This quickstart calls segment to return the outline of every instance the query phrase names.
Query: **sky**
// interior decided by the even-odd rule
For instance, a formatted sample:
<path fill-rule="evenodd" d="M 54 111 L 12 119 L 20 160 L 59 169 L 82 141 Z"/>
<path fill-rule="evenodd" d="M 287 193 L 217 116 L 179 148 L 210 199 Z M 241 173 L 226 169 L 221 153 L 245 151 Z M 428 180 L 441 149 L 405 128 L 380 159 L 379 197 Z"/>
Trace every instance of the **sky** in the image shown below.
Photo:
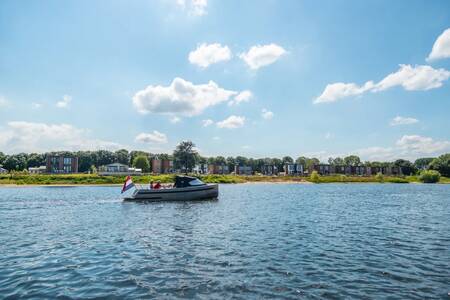
<path fill-rule="evenodd" d="M 2 0 L 0 4 L 0 151 L 7 153 L 107 149 L 143 150 L 154 153 L 171 152 L 181 140 L 193 140 L 202 156 L 281 157 L 287 155 L 317 157 L 323 161 L 330 157 L 355 154 L 366 160 L 416 159 L 450 152 L 450 1 L 288 1 L 187 0 L 97 1 L 24 1 Z"/>

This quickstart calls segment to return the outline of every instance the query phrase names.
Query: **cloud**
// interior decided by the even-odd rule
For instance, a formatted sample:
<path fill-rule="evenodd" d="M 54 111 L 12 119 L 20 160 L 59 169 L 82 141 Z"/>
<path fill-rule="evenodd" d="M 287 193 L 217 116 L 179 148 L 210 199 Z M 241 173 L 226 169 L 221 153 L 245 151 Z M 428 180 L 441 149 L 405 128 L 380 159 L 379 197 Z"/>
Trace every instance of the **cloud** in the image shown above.
<path fill-rule="evenodd" d="M 221 128 L 234 129 L 239 128 L 244 126 L 245 122 L 245 117 L 237 116 L 233 115 L 224 120 L 216 123 L 217 127 Z"/>
<path fill-rule="evenodd" d="M 41 103 L 33 102 L 31 105 L 33 109 L 39 109 L 43 106 L 42 105 Z"/>
<path fill-rule="evenodd" d="M 168 140 L 166 135 L 162 133 L 155 130 L 151 133 L 141 133 L 136 136 L 135 141 L 140 143 L 155 144 L 164 144 L 168 143 Z"/>
<path fill-rule="evenodd" d="M 187 11 L 188 11 L 189 15 L 196 16 L 202 16 L 207 14 L 206 7 L 207 9 L 207 0 L 177 0 L 176 2 L 178 6 Z"/>
<path fill-rule="evenodd" d="M 407 125 L 414 124 L 419 122 L 420 121 L 414 118 L 408 117 L 406 117 L 397 116 L 391 120 L 390 125 L 390 126 Z"/>
<path fill-rule="evenodd" d="M 202 120 L 202 125 L 203 127 L 207 127 L 215 123 L 214 122 L 214 121 L 210 119 L 204 119 L 206 120 Z"/>
<path fill-rule="evenodd" d="M 228 46 L 223 46 L 219 43 L 209 44 L 204 43 L 198 46 L 196 50 L 190 52 L 188 58 L 190 63 L 197 65 L 203 68 L 207 68 L 209 65 L 224 61 L 230 60 L 232 56 L 231 52 Z"/>
<path fill-rule="evenodd" d="M 0 97 L 0 108 L 9 106 L 9 101 L 5 100 L 7 99 L 1 96 Z"/>
<path fill-rule="evenodd" d="M 273 118 L 274 114 L 273 112 L 268 110 L 264 108 L 265 109 L 262 109 L 261 113 L 261 117 L 266 120 L 269 120 Z"/>
<path fill-rule="evenodd" d="M 214 82 L 210 81 L 206 84 L 202 84 L 196 85 L 181 78 L 175 78 L 169 86 L 163 86 L 159 85 L 155 86 L 150 85 L 144 89 L 137 92 L 133 98 L 133 104 L 139 113 L 145 114 L 149 113 L 174 114 L 189 116 L 199 115 L 207 108 L 229 100 L 233 96 L 239 92 L 224 89 L 220 87 Z"/>
<path fill-rule="evenodd" d="M 438 37 L 433 46 L 432 49 L 431 53 L 429 55 L 426 60 L 431 61 L 440 59 L 449 58 L 450 56 L 450 28 L 448 28 Z"/>
<path fill-rule="evenodd" d="M 261 67 L 269 65 L 275 62 L 282 56 L 287 53 L 285 49 L 278 45 L 273 43 L 268 45 L 257 45 L 250 48 L 248 52 L 239 54 L 239 56 L 251 69 L 256 70 Z"/>
<path fill-rule="evenodd" d="M 220 139 L 220 137 L 216 136 L 214 136 L 213 139 L 215 141 L 219 141 Z"/>
<path fill-rule="evenodd" d="M 62 100 L 57 102 L 56 105 L 56 107 L 61 108 L 67 108 L 69 105 L 72 99 L 72 97 L 68 95 L 64 95 Z"/>
<path fill-rule="evenodd" d="M 361 94 L 373 88 L 374 85 L 372 81 L 367 81 L 363 86 L 359 86 L 354 83 L 338 83 L 328 84 L 325 89 L 322 93 L 313 103 L 319 103 L 334 102 L 342 98 L 352 96 L 356 96 Z"/>
<path fill-rule="evenodd" d="M 395 145 L 390 147 L 372 147 L 356 150 L 355 154 L 359 155 L 366 159 L 373 161 L 390 161 L 401 158 L 413 160 L 425 156 L 437 156 L 443 153 L 450 151 L 450 141 L 440 140 L 442 141 L 437 141 L 430 137 L 425 137 L 418 135 L 405 135 L 396 141 Z"/>
<path fill-rule="evenodd" d="M 328 140 L 332 138 L 333 138 L 333 134 L 332 134 L 329 132 L 327 132 L 324 137 L 324 138 Z"/>
<path fill-rule="evenodd" d="M 368 91 L 375 92 L 379 92 L 398 86 L 400 86 L 409 91 L 427 90 L 441 87 L 444 81 L 446 81 L 450 76 L 450 72 L 444 69 L 435 69 L 426 65 L 410 66 L 412 65 L 400 65 L 399 70 L 386 76 L 386 77 L 379 82 L 375 84 L 371 81 L 366 82 L 362 87 L 354 83 L 338 83 L 328 84 L 320 96 L 314 100 L 314 103 L 319 103 L 334 102 L 346 97 L 360 95 Z"/>
<path fill-rule="evenodd" d="M 253 96 L 252 92 L 248 90 L 244 90 L 234 97 L 234 99 L 229 102 L 228 105 L 232 106 L 233 105 L 238 105 L 243 102 L 247 102 L 251 100 L 253 97 Z"/>
<path fill-rule="evenodd" d="M 8 153 L 28 152 L 26 153 L 37 152 L 42 152 L 60 150 L 76 151 L 79 150 L 96 150 L 100 149 L 115 150 L 126 147 L 117 143 L 96 139 L 90 138 L 90 131 L 85 129 L 80 129 L 68 124 L 55 124 L 37 123 L 21 121 L 8 122 L 6 127 L 0 128 L 0 149 L 8 149 Z"/>
<path fill-rule="evenodd" d="M 169 120 L 169 122 L 173 123 L 171 124 L 176 124 L 180 122 L 181 120 L 180 118 L 176 116 L 172 116 Z"/>

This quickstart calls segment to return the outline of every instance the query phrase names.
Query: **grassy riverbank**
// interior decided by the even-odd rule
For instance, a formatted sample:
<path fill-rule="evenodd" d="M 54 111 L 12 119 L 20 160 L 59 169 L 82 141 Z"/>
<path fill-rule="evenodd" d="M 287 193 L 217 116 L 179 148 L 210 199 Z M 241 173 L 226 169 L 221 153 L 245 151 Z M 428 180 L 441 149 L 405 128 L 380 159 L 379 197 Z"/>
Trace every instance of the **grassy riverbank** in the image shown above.
<path fill-rule="evenodd" d="M 17 174 L 0 175 L 0 184 L 7 185 L 94 185 L 123 184 L 125 176 L 101 176 L 94 174 L 79 174 L 57 175 L 39 175 Z M 224 175 L 207 175 L 199 177 L 205 182 L 210 183 L 238 183 L 261 182 L 271 182 L 275 183 L 290 182 L 306 183 L 313 182 L 310 177 L 286 176 L 246 176 Z M 418 176 L 394 177 L 389 177 L 385 176 L 382 180 L 373 176 L 369 177 L 334 175 L 332 176 L 321 176 L 313 183 L 376 183 L 380 182 L 389 183 L 420 183 Z M 174 175 L 147 175 L 143 176 L 133 176 L 133 182 L 140 184 L 147 184 L 151 181 L 155 181 L 159 180 L 163 183 L 172 183 L 174 180 Z M 440 183 L 450 183 L 450 178 L 442 177 Z"/>

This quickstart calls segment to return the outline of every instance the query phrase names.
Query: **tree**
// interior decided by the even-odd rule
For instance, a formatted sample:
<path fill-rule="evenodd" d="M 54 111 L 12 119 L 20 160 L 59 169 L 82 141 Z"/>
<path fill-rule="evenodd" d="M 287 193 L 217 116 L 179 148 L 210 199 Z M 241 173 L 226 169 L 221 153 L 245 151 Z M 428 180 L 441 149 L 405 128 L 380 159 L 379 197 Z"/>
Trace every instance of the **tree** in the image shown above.
<path fill-rule="evenodd" d="M 399 159 L 395 161 L 393 165 L 396 167 L 399 167 L 404 175 L 410 175 L 416 173 L 417 170 L 413 164 L 413 163 L 407 160 L 401 159 Z"/>
<path fill-rule="evenodd" d="M 435 158 L 419 158 L 415 160 L 414 165 L 418 170 L 424 170 L 428 169 L 428 168 L 430 164 L 434 159 Z"/>
<path fill-rule="evenodd" d="M 434 170 L 425 170 L 420 173 L 419 180 L 425 183 L 435 183 L 439 182 L 441 176 L 439 172 Z"/>
<path fill-rule="evenodd" d="M 195 144 L 191 141 L 182 141 L 176 148 L 173 153 L 174 161 L 175 168 L 179 168 L 187 172 L 191 172 L 196 163 L 198 158 L 198 154 L 195 148 Z"/>
<path fill-rule="evenodd" d="M 42 154 L 33 153 L 29 155 L 27 159 L 27 166 L 28 168 L 33 167 L 37 167 L 42 166 L 46 164 L 45 156 Z"/>
<path fill-rule="evenodd" d="M 226 159 L 222 156 L 217 156 L 215 159 L 215 163 L 218 165 L 225 165 L 226 163 Z"/>
<path fill-rule="evenodd" d="M 296 163 L 301 165 L 306 166 L 306 164 L 307 160 L 309 159 L 303 156 L 301 156 L 296 159 Z"/>
<path fill-rule="evenodd" d="M 316 165 L 320 164 L 320 160 L 316 158 L 307 158 L 305 166 L 307 170 L 308 169 L 313 166 Z"/>
<path fill-rule="evenodd" d="M 234 158 L 232 157 L 227 157 L 226 159 L 226 163 L 230 171 L 233 170 L 234 170 L 234 169 L 236 162 Z"/>
<path fill-rule="evenodd" d="M 336 166 L 340 165 L 344 165 L 345 164 L 344 159 L 341 158 L 341 157 L 338 157 L 334 158 L 331 164 Z"/>
<path fill-rule="evenodd" d="M 282 159 L 282 161 L 283 165 L 290 164 L 292 164 L 294 161 L 292 157 L 288 156 L 284 156 Z"/>
<path fill-rule="evenodd" d="M 139 155 L 135 157 L 133 161 L 133 167 L 142 169 L 143 172 L 149 172 L 150 170 L 150 165 L 148 157 L 145 155 Z"/>
<path fill-rule="evenodd" d="M 0 166 L 2 166 L 5 159 L 6 159 L 6 155 L 2 152 L 0 152 Z"/>
<path fill-rule="evenodd" d="M 130 163 L 129 153 L 128 150 L 124 149 L 120 149 L 115 152 L 115 155 L 117 159 L 117 163 L 118 162 L 122 164 L 129 165 Z"/>
<path fill-rule="evenodd" d="M 430 169 L 439 171 L 441 175 L 446 177 L 450 177 L 450 153 L 449 153 L 441 155 L 437 158 L 433 159 L 429 166 Z"/>
<path fill-rule="evenodd" d="M 344 158 L 344 164 L 348 166 L 358 166 L 361 162 L 360 158 L 357 156 L 355 155 L 351 155 Z"/>
<path fill-rule="evenodd" d="M 27 158 L 26 154 L 22 153 L 18 154 L 16 154 L 7 156 L 3 163 L 3 167 L 8 170 L 11 171 L 13 170 L 18 171 L 22 171 L 26 169 L 27 162 Z"/>
<path fill-rule="evenodd" d="M 237 162 L 235 163 L 241 166 L 244 166 L 248 165 L 248 159 L 245 157 L 241 156 L 237 156 L 235 160 Z"/>
<path fill-rule="evenodd" d="M 96 166 L 98 167 L 103 165 L 107 165 L 116 162 L 117 158 L 115 154 L 113 152 L 105 150 L 98 150 L 97 152 L 96 150 L 97 162 Z"/>

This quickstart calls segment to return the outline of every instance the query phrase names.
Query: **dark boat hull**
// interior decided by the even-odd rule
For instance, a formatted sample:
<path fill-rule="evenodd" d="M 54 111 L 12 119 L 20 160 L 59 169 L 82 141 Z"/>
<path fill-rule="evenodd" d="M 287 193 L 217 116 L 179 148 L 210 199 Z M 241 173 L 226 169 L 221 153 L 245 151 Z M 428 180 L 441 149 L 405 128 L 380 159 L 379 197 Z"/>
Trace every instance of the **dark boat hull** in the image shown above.
<path fill-rule="evenodd" d="M 162 189 L 155 190 L 149 189 L 139 189 L 135 191 L 131 197 L 124 198 L 124 201 L 144 202 L 161 201 L 188 201 L 209 199 L 213 199 L 218 197 L 218 184 L 208 184 L 201 186 L 195 186 L 182 188 Z"/>

